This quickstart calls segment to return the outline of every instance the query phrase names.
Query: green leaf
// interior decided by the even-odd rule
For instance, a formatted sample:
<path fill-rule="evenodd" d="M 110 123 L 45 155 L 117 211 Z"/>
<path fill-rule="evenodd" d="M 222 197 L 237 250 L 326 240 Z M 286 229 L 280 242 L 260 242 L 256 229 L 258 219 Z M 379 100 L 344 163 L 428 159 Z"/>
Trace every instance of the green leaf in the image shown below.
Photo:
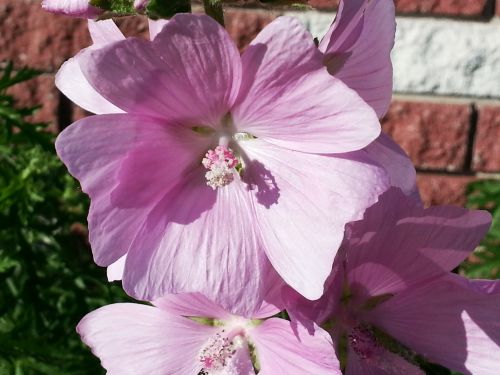
<path fill-rule="evenodd" d="M 461 272 L 472 278 L 500 278 L 500 181 L 496 180 L 481 180 L 470 184 L 467 189 L 467 207 L 475 209 L 482 209 L 487 210 L 491 213 L 493 218 L 491 227 L 488 233 L 473 254 L 461 267 Z"/>

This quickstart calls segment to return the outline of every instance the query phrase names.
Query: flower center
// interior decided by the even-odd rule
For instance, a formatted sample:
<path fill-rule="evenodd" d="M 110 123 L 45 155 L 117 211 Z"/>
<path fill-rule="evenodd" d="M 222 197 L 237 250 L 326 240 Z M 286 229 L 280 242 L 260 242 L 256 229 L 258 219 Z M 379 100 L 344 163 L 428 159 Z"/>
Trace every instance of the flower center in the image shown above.
<path fill-rule="evenodd" d="M 233 362 L 238 349 L 242 348 L 244 344 L 244 340 L 240 335 L 236 335 L 231 339 L 225 336 L 225 330 L 222 330 L 222 334 L 218 332 L 215 336 L 211 337 L 206 345 L 200 352 L 198 356 L 198 360 L 202 367 L 198 375 L 228 375 L 237 374 L 234 368 Z"/>
<path fill-rule="evenodd" d="M 207 181 L 207 185 L 214 189 L 225 186 L 232 182 L 234 179 L 234 174 L 237 173 L 237 168 L 240 163 L 232 150 L 228 146 L 220 145 L 213 150 L 209 149 L 202 161 L 202 165 L 208 170 L 205 175 Z"/>
<path fill-rule="evenodd" d="M 369 359 L 374 357 L 380 354 L 382 348 L 380 344 L 374 334 L 369 328 L 362 326 L 357 326 L 350 331 L 348 335 L 349 344 L 353 351 L 362 359 Z"/>

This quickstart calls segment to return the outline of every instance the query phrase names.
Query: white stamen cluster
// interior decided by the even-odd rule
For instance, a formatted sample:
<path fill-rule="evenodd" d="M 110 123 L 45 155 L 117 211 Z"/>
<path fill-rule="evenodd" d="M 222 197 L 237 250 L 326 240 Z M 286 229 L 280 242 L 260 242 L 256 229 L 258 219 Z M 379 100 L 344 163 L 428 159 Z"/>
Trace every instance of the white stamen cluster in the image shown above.
<path fill-rule="evenodd" d="M 206 172 L 205 176 L 207 180 L 207 185 L 211 187 L 214 190 L 219 187 L 226 186 L 234 180 L 234 170 L 229 168 L 228 166 L 223 164 L 224 165 L 217 165 L 213 167 L 207 172 Z"/>

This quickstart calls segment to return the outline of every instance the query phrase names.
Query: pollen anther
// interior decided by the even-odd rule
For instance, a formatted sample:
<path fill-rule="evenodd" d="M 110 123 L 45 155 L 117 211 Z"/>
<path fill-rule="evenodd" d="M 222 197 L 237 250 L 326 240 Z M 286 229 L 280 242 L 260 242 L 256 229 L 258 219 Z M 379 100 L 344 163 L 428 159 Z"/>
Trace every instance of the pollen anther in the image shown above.
<path fill-rule="evenodd" d="M 226 146 L 220 145 L 213 150 L 208 151 L 202 161 L 202 165 L 208 170 L 205 175 L 207 181 L 207 185 L 211 187 L 215 190 L 216 188 L 226 186 L 234 180 L 234 174 L 239 163 L 238 159 L 230 148 Z"/>

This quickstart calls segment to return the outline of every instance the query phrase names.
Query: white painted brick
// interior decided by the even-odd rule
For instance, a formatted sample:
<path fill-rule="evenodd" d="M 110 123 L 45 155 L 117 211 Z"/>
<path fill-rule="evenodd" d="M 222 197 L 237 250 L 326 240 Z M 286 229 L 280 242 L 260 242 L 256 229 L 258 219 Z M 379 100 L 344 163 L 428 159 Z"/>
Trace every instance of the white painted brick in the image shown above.
<path fill-rule="evenodd" d="M 490 98 L 500 98 L 500 22 L 496 21 L 488 23 L 472 22 L 427 18 L 397 18 L 398 28 L 395 47 L 393 53 L 395 92 L 420 94 L 425 93 Z M 292 12 L 288 14 L 297 17 L 302 20 L 314 36 L 321 37 L 325 33 L 334 17 L 334 13 L 306 12 L 302 13 Z"/>

